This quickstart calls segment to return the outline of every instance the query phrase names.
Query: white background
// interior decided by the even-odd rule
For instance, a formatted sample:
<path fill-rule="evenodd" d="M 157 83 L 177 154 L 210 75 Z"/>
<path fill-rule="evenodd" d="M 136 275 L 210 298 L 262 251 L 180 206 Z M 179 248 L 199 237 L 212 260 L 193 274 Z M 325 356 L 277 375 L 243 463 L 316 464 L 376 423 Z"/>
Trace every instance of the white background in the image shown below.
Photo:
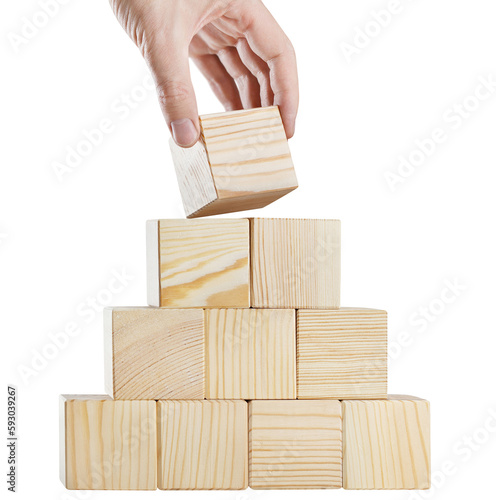
<path fill-rule="evenodd" d="M 319 1 L 270 0 L 266 3 L 295 44 L 301 83 L 301 105 L 295 138 L 290 143 L 301 188 L 265 209 L 248 214 L 257 216 L 339 218 L 343 226 L 342 305 L 385 308 L 389 313 L 389 392 L 412 394 L 432 401 L 432 466 L 435 485 L 430 493 L 325 491 L 306 492 L 307 498 L 445 498 L 486 497 L 494 488 L 496 439 L 495 348 L 495 171 L 496 91 L 473 97 L 481 78 L 496 78 L 496 5 L 494 0 L 404 0 L 387 25 L 374 30 L 372 12 L 387 8 L 387 0 Z M 11 41 L 40 10 L 38 0 L 3 2 L 1 25 L 0 287 L 3 386 L 17 384 L 19 394 L 19 498 L 199 498 L 298 498 L 299 492 L 100 492 L 82 493 L 65 491 L 58 478 L 58 394 L 63 393 L 103 393 L 102 314 L 90 312 L 89 300 L 98 297 L 116 305 L 145 305 L 145 220 L 184 217 L 167 143 L 169 135 L 152 91 L 141 86 L 148 73 L 144 63 L 103 0 L 67 1 L 48 23 L 17 49 Z M 70 172 L 58 178 L 52 165 L 65 161 L 68 147 L 74 147 L 105 118 L 114 129 Z M 398 172 L 399 157 L 412 155 L 420 164 L 393 191 L 385 180 L 385 172 Z M 205 82 L 194 73 L 200 113 L 221 111 Z M 418 160 L 417 144 L 441 128 L 446 138 L 424 162 Z M 357 32 L 366 29 L 376 35 L 347 60 L 342 43 L 353 44 Z M 121 291 L 110 296 L 106 291 L 116 271 L 132 275 Z M 53 336 L 65 330 L 70 323 L 78 330 L 57 353 L 53 347 Z M 459 284 L 458 296 L 445 295 L 446 282 Z M 454 119 L 454 105 L 462 103 L 464 118 Z M 123 94 L 134 94 L 133 109 L 123 103 Z M 434 311 L 423 323 L 418 316 L 424 308 Z M 6 424 L 4 391 L 0 424 Z M 28 376 L 20 373 L 27 368 L 35 370 Z"/>

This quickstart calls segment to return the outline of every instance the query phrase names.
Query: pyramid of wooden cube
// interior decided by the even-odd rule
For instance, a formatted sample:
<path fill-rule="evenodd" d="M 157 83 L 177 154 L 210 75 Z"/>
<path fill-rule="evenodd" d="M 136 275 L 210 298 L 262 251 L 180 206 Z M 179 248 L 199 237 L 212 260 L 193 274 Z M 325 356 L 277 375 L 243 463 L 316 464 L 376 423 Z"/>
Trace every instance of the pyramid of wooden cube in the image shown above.
<path fill-rule="evenodd" d="M 359 490 L 382 489 L 425 489 L 430 487 L 430 455 L 429 402 L 414 397 L 387 395 L 387 313 L 381 310 L 340 307 L 340 270 L 341 248 L 340 222 L 336 220 L 284 219 L 215 219 L 157 220 L 147 222 L 148 307 L 107 308 L 104 313 L 105 385 L 109 396 L 63 396 L 61 402 L 61 479 L 68 489 L 205 490 L 342 488 Z M 277 107 L 201 117 L 202 141 L 188 150 L 172 145 L 177 173 L 188 218 L 264 206 L 296 187 L 296 180 Z"/>
<path fill-rule="evenodd" d="M 200 116 L 201 136 L 200 141 L 192 148 L 181 148 L 171 139 L 170 146 L 186 216 L 190 218 L 261 208 L 269 204 L 295 189 L 298 185 L 281 117 L 277 106 Z"/>
<path fill-rule="evenodd" d="M 61 434 L 60 444 L 61 448 L 60 477 L 67 489 L 76 490 L 153 490 L 157 488 L 157 444 L 156 401 L 115 401 L 106 396 L 77 396 L 63 395 L 60 402 Z"/>

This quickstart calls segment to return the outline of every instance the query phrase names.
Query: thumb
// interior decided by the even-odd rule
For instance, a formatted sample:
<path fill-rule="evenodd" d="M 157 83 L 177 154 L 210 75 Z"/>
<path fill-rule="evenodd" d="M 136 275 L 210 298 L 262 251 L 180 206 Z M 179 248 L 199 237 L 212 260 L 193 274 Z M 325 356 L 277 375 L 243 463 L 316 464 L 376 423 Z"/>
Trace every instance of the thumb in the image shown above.
<path fill-rule="evenodd" d="M 188 46 L 177 48 L 177 42 L 161 46 L 157 45 L 149 53 L 147 59 L 156 84 L 158 97 L 162 111 L 173 138 L 178 145 L 184 147 L 191 147 L 197 142 L 200 132 L 197 105 L 189 68 Z"/>

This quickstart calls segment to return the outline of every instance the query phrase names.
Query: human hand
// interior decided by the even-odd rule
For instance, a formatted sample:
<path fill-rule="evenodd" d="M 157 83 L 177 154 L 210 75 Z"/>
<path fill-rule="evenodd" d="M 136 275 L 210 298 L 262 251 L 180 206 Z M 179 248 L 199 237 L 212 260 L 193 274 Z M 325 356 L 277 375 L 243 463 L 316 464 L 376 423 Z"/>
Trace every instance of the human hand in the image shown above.
<path fill-rule="evenodd" d="M 174 139 L 179 146 L 188 147 L 197 143 L 200 131 L 196 99 L 190 76 L 188 56 L 192 59 L 208 81 L 215 94 L 227 110 L 243 109 L 263 106 L 278 105 L 288 138 L 293 137 L 298 106 L 298 83 L 295 53 L 289 40 L 261 0 L 109 0 L 118 20 L 138 47 L 150 68 L 156 84 L 160 104 L 165 118 Z"/>

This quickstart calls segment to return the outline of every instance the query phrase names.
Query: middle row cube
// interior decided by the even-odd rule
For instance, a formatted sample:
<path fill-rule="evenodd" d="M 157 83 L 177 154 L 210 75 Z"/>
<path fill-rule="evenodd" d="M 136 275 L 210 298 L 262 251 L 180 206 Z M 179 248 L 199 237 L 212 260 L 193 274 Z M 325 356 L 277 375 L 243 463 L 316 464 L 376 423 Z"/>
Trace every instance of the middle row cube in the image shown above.
<path fill-rule="evenodd" d="M 142 307 L 127 308 L 119 307 L 105 310 L 105 358 L 106 390 L 114 399 L 297 399 L 381 399 L 387 394 L 387 328 L 385 311 L 362 309 L 319 310 L 269 309 L 169 309 Z"/>
<path fill-rule="evenodd" d="M 296 359 L 295 310 L 243 309 L 205 309 L 205 341 L 206 381 L 205 399 L 296 399 Z"/>

